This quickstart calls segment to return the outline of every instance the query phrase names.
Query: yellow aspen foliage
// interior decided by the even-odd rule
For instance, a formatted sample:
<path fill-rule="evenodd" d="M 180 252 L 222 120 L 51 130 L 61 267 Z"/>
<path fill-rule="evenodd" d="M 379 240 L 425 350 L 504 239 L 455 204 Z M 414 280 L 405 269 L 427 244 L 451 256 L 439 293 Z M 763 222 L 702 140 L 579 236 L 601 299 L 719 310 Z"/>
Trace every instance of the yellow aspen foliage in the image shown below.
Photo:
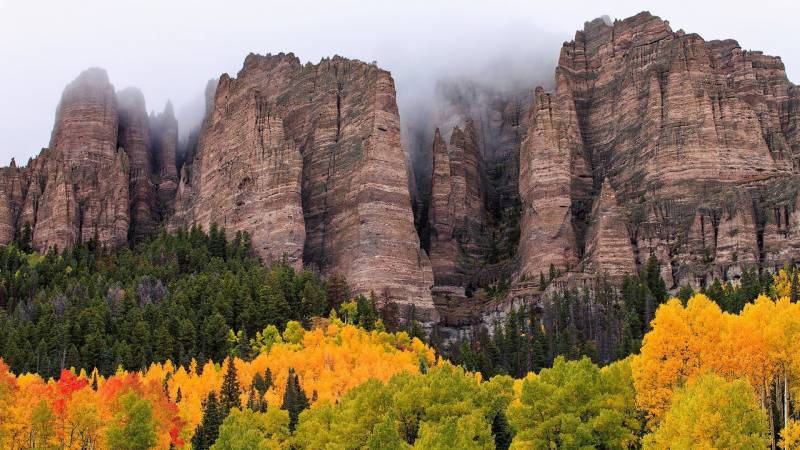
<path fill-rule="evenodd" d="M 709 370 L 717 370 L 725 366 L 726 358 L 718 350 L 719 343 L 725 335 L 730 318 L 728 314 L 723 313 L 717 304 L 700 293 L 689 299 L 686 307 L 677 299 L 672 299 L 659 307 L 652 323 L 652 330 L 644 337 L 641 354 L 632 360 L 633 375 L 637 393 L 637 404 L 653 419 L 658 419 L 669 404 L 673 391 L 687 380 Z"/>
<path fill-rule="evenodd" d="M 632 366 L 638 406 L 648 415 L 650 428 L 658 427 L 671 403 L 676 390 L 693 382 L 701 375 L 712 374 L 729 381 L 746 380 L 761 410 L 779 413 L 770 417 L 770 421 L 776 421 L 778 427 L 785 423 L 791 424 L 793 400 L 800 386 L 795 380 L 800 379 L 800 304 L 791 302 L 787 296 L 774 299 L 761 295 L 753 303 L 747 304 L 739 314 L 723 313 L 716 304 L 703 295 L 699 294 L 690 298 L 685 308 L 676 298 L 659 307 L 652 323 L 652 330 L 645 336 L 640 354 L 633 359 Z M 787 274 L 780 273 L 775 276 L 777 292 L 792 291 Z M 788 430 L 786 435 L 790 437 L 795 430 Z"/>
<path fill-rule="evenodd" d="M 786 427 L 781 432 L 780 447 L 786 450 L 796 450 L 800 449 L 800 421 L 794 420 L 790 420 Z"/>
<path fill-rule="evenodd" d="M 765 411 L 759 407 L 748 383 L 742 380 L 728 381 L 716 375 L 710 374 L 699 377 L 684 387 L 677 390 L 672 403 L 655 431 L 644 438 L 644 449 L 684 449 L 688 450 L 739 449 L 748 449 L 755 450 L 767 448 L 769 441 L 768 424 Z"/>

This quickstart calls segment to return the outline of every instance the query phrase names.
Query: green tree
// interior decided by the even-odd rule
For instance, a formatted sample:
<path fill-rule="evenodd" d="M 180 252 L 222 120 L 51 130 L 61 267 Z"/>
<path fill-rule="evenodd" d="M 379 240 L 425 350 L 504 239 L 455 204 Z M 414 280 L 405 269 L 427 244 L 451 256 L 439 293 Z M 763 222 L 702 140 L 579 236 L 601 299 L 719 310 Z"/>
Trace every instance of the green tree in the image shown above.
<path fill-rule="evenodd" d="M 281 409 L 287 410 L 289 419 L 289 430 L 294 431 L 298 422 L 298 418 L 301 412 L 309 408 L 309 403 L 308 399 L 300 384 L 298 377 L 293 368 L 290 368 L 288 373 L 287 384 L 284 394 Z"/>
<path fill-rule="evenodd" d="M 241 405 L 241 388 L 238 379 L 237 372 L 233 357 L 229 357 L 227 360 L 226 372 L 223 381 L 220 392 L 220 404 L 222 409 L 225 413 L 223 415 L 234 408 L 239 408 Z"/>
<path fill-rule="evenodd" d="M 120 404 L 121 410 L 116 414 L 113 422 L 109 427 L 107 437 L 109 448 L 124 450 L 146 450 L 154 448 L 157 441 L 155 428 L 156 424 L 154 419 L 150 402 L 138 396 L 135 392 L 132 391 L 120 397 Z"/>
<path fill-rule="evenodd" d="M 215 394 L 212 390 L 208 396 L 204 404 L 201 422 L 198 426 L 192 439 L 192 450 L 208 450 L 211 446 L 216 441 L 219 434 L 219 429 L 224 418 L 224 414 Z"/>
<path fill-rule="evenodd" d="M 601 370 L 586 357 L 578 361 L 567 361 L 562 357 L 557 357 L 551 369 L 545 369 L 537 376 L 529 376 L 523 380 L 519 404 L 509 408 L 509 420 L 516 432 L 511 448 L 629 448 L 638 442 L 637 433 L 642 428 L 636 408 L 632 375 L 627 361 L 615 363 Z"/>
<path fill-rule="evenodd" d="M 219 435 L 216 441 L 209 449 L 213 450 L 280 450 L 289 448 L 289 418 L 287 412 L 273 408 L 264 413 L 234 408 L 225 419 L 219 429 Z"/>
<path fill-rule="evenodd" d="M 647 286 L 655 301 L 655 305 L 656 307 L 666 301 L 668 296 L 667 287 L 660 274 L 660 262 L 654 253 L 651 253 L 645 266 L 644 273 L 644 279 Z"/>

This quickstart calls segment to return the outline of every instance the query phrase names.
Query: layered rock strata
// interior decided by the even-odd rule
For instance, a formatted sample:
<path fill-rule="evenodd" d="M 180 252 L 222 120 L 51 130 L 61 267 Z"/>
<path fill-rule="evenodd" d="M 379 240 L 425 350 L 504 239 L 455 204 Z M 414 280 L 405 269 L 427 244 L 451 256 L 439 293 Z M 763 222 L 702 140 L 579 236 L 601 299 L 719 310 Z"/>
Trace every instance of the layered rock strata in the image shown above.
<path fill-rule="evenodd" d="M 673 289 L 683 284 L 702 285 L 714 277 L 733 280 L 747 267 L 774 268 L 797 256 L 796 223 L 798 148 L 797 88 L 787 80 L 781 59 L 741 49 L 735 41 L 705 41 L 699 35 L 672 31 L 668 23 L 647 13 L 609 24 L 600 19 L 587 23 L 571 43 L 564 43 L 556 72 L 556 108 L 543 108 L 537 99 L 521 161 L 520 190 L 523 197 L 523 236 L 520 248 L 520 275 L 541 269 L 544 261 L 567 265 L 574 259 L 588 258 L 579 266 L 585 270 L 601 269 L 615 275 L 639 267 L 652 252 L 660 259 L 664 278 Z M 612 211 L 624 210 L 626 218 L 602 212 L 608 186 L 614 186 L 617 205 Z M 598 248 L 596 239 L 605 221 L 615 222 L 616 235 Z M 591 197 L 599 195 L 601 218 L 588 213 Z M 588 188 L 576 189 L 576 180 L 587 179 L 584 171 L 592 181 Z"/>
<path fill-rule="evenodd" d="M 406 162 L 400 142 L 399 120 L 393 81 L 389 73 L 372 65 L 337 57 L 325 59 L 316 65 L 302 65 L 292 53 L 262 56 L 250 54 L 236 77 L 221 76 L 190 167 L 183 168 L 172 226 L 217 223 L 231 231 L 248 230 L 257 249 L 266 260 L 285 257 L 293 263 L 318 267 L 323 273 L 344 275 L 357 293 L 375 292 L 380 298 L 393 301 L 426 323 L 437 319 L 430 295 L 432 280 L 430 264 L 414 230 Z"/>

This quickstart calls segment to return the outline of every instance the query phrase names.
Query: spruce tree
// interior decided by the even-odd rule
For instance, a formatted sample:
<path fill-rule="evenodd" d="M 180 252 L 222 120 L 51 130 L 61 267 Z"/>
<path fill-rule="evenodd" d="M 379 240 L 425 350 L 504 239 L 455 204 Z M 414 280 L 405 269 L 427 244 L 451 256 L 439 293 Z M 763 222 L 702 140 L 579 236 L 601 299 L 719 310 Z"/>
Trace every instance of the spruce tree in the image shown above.
<path fill-rule="evenodd" d="M 298 421 L 299 414 L 309 407 L 309 401 L 301 387 L 297 376 L 293 368 L 290 368 L 288 373 L 287 384 L 283 399 L 283 404 L 281 408 L 287 411 L 289 415 L 289 427 L 290 431 L 294 431 Z"/>
<path fill-rule="evenodd" d="M 217 400 L 216 394 L 212 391 L 208 396 L 203 409 L 203 414 L 200 425 L 196 428 L 195 433 L 192 439 L 192 450 L 207 450 L 213 445 L 217 438 L 219 433 L 219 428 L 224 419 L 222 410 Z"/>
<path fill-rule="evenodd" d="M 236 368 L 234 364 L 234 357 L 229 357 L 228 360 L 227 369 L 220 392 L 220 404 L 226 416 L 232 408 L 239 408 L 241 405 L 240 395 L 241 397 L 241 389 L 238 380 Z"/>
<path fill-rule="evenodd" d="M 495 416 L 492 422 L 492 432 L 495 442 L 495 448 L 498 450 L 508 450 L 510 446 L 513 436 L 504 412 L 501 409 Z"/>

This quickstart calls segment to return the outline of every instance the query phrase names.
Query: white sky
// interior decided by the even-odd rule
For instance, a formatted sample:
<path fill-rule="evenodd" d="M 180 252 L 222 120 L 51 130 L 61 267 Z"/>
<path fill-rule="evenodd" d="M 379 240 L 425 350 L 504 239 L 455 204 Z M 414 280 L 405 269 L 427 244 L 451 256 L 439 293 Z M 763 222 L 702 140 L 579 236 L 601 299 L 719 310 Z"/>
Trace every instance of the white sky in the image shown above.
<path fill-rule="evenodd" d="M 500 82 L 521 81 L 533 83 L 550 78 L 562 41 L 570 41 L 584 22 L 605 14 L 622 19 L 645 9 L 669 21 L 673 29 L 699 33 L 706 39 L 736 38 L 742 47 L 782 56 L 791 81 L 800 83 L 800 35 L 797 31 L 800 14 L 800 1 L 724 1 L 717 2 L 666 0 L 655 2 L 629 1 L 505 1 L 329 0 L 315 2 L 304 0 L 215 0 L 0 0 L 0 165 L 7 165 L 13 155 L 22 164 L 48 143 L 56 106 L 64 86 L 91 65 L 105 68 L 117 90 L 133 85 L 143 90 L 149 109 L 161 110 L 168 99 L 172 99 L 179 116 L 187 116 L 199 100 L 207 80 L 225 72 L 236 74 L 246 54 L 292 51 L 304 61 L 317 62 L 321 57 L 335 54 L 377 62 L 395 75 L 401 107 L 428 95 L 436 78 L 443 76 L 470 76 Z"/>

